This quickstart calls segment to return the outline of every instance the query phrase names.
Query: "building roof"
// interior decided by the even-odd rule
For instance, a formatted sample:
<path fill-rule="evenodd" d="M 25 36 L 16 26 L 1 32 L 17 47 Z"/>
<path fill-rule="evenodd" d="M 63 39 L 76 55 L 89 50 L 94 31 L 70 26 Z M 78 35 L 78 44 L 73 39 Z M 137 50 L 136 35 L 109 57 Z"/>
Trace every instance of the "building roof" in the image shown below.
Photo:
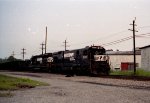
<path fill-rule="evenodd" d="M 133 55 L 133 51 L 106 51 L 106 54 L 109 55 Z M 136 55 L 141 55 L 141 51 L 137 50 L 139 51 L 136 51 Z"/>
<path fill-rule="evenodd" d="M 150 45 L 146 45 L 148 46 L 141 47 L 140 49 L 144 49 L 150 47 Z"/>

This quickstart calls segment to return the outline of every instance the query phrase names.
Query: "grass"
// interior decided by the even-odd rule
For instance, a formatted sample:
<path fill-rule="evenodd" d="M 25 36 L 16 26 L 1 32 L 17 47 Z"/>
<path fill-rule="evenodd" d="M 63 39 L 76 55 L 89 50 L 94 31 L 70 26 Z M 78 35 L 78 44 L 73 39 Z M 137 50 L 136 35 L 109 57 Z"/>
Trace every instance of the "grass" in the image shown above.
<path fill-rule="evenodd" d="M 0 74 L 0 97 L 10 97 L 14 95 L 10 92 L 13 90 L 28 88 L 33 88 L 37 86 L 48 86 L 49 84 L 42 82 L 37 81 L 26 78 L 20 78 L 14 77 L 3 75 Z"/>
<path fill-rule="evenodd" d="M 110 75 L 120 75 L 129 76 L 133 76 L 134 74 L 134 72 L 132 71 L 111 71 Z M 139 76 L 150 77 L 150 71 L 146 71 L 141 69 L 137 69 L 136 72 L 135 76 Z"/>
<path fill-rule="evenodd" d="M 140 69 L 136 71 L 136 75 L 139 76 L 141 76 L 150 77 L 150 71 L 145 71 Z"/>
<path fill-rule="evenodd" d="M 20 78 L 14 77 L 3 75 L 0 74 L 0 90 L 16 90 L 22 88 L 32 88 L 36 86 L 46 86 L 49 84 L 41 82 L 32 80 L 27 78 Z"/>
<path fill-rule="evenodd" d="M 112 71 L 111 70 L 110 75 L 124 75 L 129 76 L 134 74 L 133 71 Z"/>

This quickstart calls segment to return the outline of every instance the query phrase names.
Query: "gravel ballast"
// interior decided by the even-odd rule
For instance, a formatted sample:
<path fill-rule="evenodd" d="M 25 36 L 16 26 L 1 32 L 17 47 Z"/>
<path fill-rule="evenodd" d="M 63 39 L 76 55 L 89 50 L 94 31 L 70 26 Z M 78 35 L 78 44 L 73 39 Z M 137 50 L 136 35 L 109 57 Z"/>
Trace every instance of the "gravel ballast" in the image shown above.
<path fill-rule="evenodd" d="M 27 77 L 31 79 L 49 83 L 51 85 L 49 86 L 40 86 L 35 88 L 27 89 L 23 90 L 11 91 L 14 95 L 10 97 L 0 97 L 0 103 L 150 103 L 150 81 L 139 81 L 129 80 L 113 79 L 107 78 L 89 77 L 83 76 L 65 77 L 65 75 L 58 75 L 46 73 L 34 73 L 14 72 L 0 72 L 0 74 L 4 74 L 13 76 L 22 77 Z"/>

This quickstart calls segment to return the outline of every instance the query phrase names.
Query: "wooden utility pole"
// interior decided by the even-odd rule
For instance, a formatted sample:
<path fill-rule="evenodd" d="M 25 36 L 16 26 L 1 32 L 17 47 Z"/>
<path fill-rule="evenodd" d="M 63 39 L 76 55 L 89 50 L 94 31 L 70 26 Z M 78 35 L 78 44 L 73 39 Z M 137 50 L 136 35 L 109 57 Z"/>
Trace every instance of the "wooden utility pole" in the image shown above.
<path fill-rule="evenodd" d="M 134 62 L 134 76 L 136 73 L 136 56 L 135 43 L 135 32 L 139 32 L 135 30 L 135 26 L 137 26 L 135 23 L 136 17 L 134 21 L 133 19 L 133 24 L 129 24 L 133 26 L 133 29 L 130 29 L 128 30 L 133 31 L 133 50 Z"/>
<path fill-rule="evenodd" d="M 13 58 L 15 55 L 14 50 L 12 53 Z"/>
<path fill-rule="evenodd" d="M 47 47 L 46 49 L 47 43 L 47 25 L 46 27 L 46 31 L 45 42 L 45 53 L 46 55 L 46 51 Z"/>
<path fill-rule="evenodd" d="M 44 46 L 46 44 L 42 43 L 41 46 L 42 46 L 41 50 L 42 48 L 42 56 L 43 54 L 43 50 L 45 49 Z"/>
<path fill-rule="evenodd" d="M 24 55 L 26 54 L 25 50 L 27 50 L 23 48 L 22 50 L 23 52 L 22 51 L 23 59 L 24 61 Z"/>
<path fill-rule="evenodd" d="M 68 43 L 66 39 L 65 42 L 63 42 L 65 45 L 64 44 L 65 48 L 65 52 L 67 49 L 67 43 Z"/>

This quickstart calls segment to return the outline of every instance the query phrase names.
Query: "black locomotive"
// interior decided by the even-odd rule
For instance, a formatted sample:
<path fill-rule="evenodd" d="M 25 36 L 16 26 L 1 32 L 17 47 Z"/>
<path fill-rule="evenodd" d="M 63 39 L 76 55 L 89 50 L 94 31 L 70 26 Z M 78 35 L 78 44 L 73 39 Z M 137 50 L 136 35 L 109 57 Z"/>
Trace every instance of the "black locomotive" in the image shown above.
<path fill-rule="evenodd" d="M 75 74 L 80 75 L 93 74 L 95 75 L 104 74 L 108 75 L 110 70 L 109 62 L 109 58 L 106 54 L 105 56 L 105 50 L 103 47 L 99 46 L 90 46 L 92 47 L 87 46 L 87 47 L 81 49 L 77 49 L 73 50 L 62 51 L 51 53 L 41 55 L 33 56 L 31 59 L 31 65 L 29 65 L 33 68 L 38 68 L 48 70 L 51 72 L 59 73 L 63 73 L 71 75 Z"/>
<path fill-rule="evenodd" d="M 47 54 L 43 54 L 34 56 L 31 57 L 29 66 L 28 67 L 33 70 L 46 70 L 46 71 L 50 69 L 50 67 L 51 69 L 50 64 L 53 62 L 49 60 L 50 57 L 53 61 L 52 57 L 52 53 L 45 53 Z"/>

